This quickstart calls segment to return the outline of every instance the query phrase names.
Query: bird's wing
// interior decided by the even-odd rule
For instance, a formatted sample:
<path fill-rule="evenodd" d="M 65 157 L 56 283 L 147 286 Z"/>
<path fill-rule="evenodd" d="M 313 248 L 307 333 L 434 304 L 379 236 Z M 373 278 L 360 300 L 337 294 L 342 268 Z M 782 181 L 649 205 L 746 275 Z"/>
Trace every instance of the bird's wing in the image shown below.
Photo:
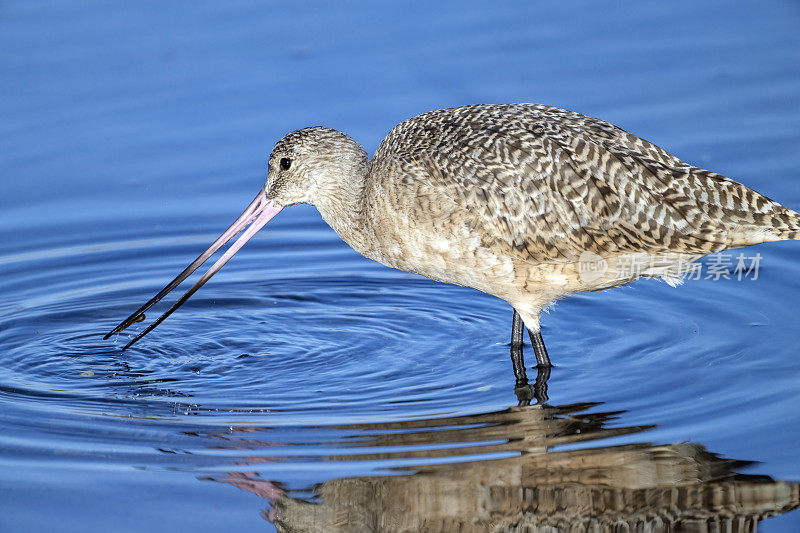
<path fill-rule="evenodd" d="M 421 141 L 401 156 L 431 182 L 431 191 L 440 191 L 442 203 L 452 202 L 464 215 L 463 219 L 487 246 L 502 246 L 518 258 L 529 261 L 576 261 L 585 250 L 601 256 L 629 252 L 705 254 L 731 246 L 729 224 L 758 223 L 752 211 L 757 196 L 777 205 L 732 180 L 688 165 L 654 145 L 601 120 L 542 106 L 533 106 L 543 112 L 514 113 L 467 116 L 448 121 L 429 121 Z"/>

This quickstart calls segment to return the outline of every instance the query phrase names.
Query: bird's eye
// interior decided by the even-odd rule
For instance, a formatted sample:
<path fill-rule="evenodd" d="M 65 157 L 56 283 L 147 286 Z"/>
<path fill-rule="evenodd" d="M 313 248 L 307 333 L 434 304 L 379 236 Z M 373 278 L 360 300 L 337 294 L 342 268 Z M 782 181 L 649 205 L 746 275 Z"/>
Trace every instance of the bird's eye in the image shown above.
<path fill-rule="evenodd" d="M 288 158 L 281 158 L 280 163 L 280 168 L 284 170 L 288 170 L 291 166 L 292 160 Z"/>

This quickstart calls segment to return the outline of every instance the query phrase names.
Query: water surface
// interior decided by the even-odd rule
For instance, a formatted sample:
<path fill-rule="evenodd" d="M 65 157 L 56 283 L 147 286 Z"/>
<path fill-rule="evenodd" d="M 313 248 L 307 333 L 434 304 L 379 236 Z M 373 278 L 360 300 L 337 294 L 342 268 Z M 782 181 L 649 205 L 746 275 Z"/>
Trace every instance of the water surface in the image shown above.
<path fill-rule="evenodd" d="M 371 152 L 394 123 L 430 109 L 480 102 L 536 101 L 601 116 L 672 151 L 685 160 L 731 176 L 795 209 L 800 208 L 800 99 L 800 9 L 788 2 L 696 2 L 689 5 L 509 4 L 502 9 L 460 2 L 428 7 L 232 2 L 216 5 L 104 2 L 49 4 L 11 1 L 0 5 L 0 348 L 0 530 L 322 530 L 439 530 L 610 524 L 758 526 L 767 531 L 800 530 L 800 505 L 798 312 L 800 248 L 794 243 L 759 245 L 744 252 L 761 255 L 757 279 L 699 279 L 676 289 L 651 281 L 562 301 L 542 321 L 554 368 L 538 403 L 518 408 L 509 358 L 510 308 L 491 296 L 388 269 L 350 251 L 309 206 L 287 209 L 169 320 L 127 352 L 120 349 L 142 324 L 107 342 L 101 336 L 164 285 L 230 223 L 264 182 L 266 157 L 280 135 L 318 123 L 348 131 Z"/>

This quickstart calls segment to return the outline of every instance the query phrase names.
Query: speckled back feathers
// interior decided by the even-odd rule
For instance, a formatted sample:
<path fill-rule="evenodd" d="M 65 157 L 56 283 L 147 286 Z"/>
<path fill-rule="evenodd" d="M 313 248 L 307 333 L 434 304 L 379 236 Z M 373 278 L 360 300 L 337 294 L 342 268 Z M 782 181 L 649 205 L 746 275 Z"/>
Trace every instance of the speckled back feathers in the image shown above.
<path fill-rule="evenodd" d="M 800 238 L 800 215 L 728 178 L 687 164 L 662 149 L 607 122 L 565 110 L 534 104 L 480 105 L 432 111 L 399 123 L 384 139 L 369 162 L 360 146 L 343 134 L 324 128 L 310 128 L 290 134 L 277 145 L 272 158 L 286 150 L 303 155 L 281 186 L 281 172 L 276 170 L 271 192 L 282 205 L 301 202 L 313 203 L 331 226 L 355 251 L 384 264 L 441 281 L 472 287 L 504 299 L 518 310 L 529 328 L 537 329 L 539 310 L 569 293 L 603 289 L 627 283 L 643 276 L 660 277 L 675 284 L 688 263 L 711 252 L 763 242 Z M 580 272 L 586 254 L 610 266 L 601 276 L 588 278 Z M 628 273 L 617 268 L 636 254 L 651 258 L 643 269 Z"/>
<path fill-rule="evenodd" d="M 392 130 L 373 157 L 373 164 L 378 168 L 382 159 L 392 159 L 396 165 L 408 167 L 415 179 L 429 180 L 447 199 L 473 215 L 469 223 L 488 246 L 508 245 L 517 258 L 536 262 L 576 260 L 585 250 L 602 256 L 626 252 L 679 252 L 697 255 L 765 241 L 799 237 L 800 221 L 796 213 L 732 180 L 685 163 L 655 145 L 602 120 L 542 105 L 515 104 L 507 105 L 480 105 L 433 111 L 405 121 Z"/>

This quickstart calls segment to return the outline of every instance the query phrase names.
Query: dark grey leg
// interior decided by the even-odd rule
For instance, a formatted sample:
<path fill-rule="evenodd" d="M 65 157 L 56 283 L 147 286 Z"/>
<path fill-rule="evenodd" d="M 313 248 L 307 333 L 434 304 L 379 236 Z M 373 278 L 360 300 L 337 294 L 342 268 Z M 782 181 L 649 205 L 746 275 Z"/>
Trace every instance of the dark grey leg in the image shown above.
<path fill-rule="evenodd" d="M 523 338 L 524 324 L 519 314 L 514 309 L 513 316 L 511 346 L 511 356 L 517 387 L 521 387 L 528 384 L 523 354 Z"/>
<path fill-rule="evenodd" d="M 548 368 L 552 366 L 540 331 L 534 332 L 528 329 L 529 336 L 534 349 L 535 354 L 537 361 L 537 366 L 540 368 Z"/>
<path fill-rule="evenodd" d="M 512 328 L 511 351 L 511 357 L 516 380 L 515 387 L 515 393 L 518 399 L 518 406 L 529 406 L 534 395 L 527 378 L 523 355 L 523 340 L 524 324 L 518 313 L 514 309 Z"/>

